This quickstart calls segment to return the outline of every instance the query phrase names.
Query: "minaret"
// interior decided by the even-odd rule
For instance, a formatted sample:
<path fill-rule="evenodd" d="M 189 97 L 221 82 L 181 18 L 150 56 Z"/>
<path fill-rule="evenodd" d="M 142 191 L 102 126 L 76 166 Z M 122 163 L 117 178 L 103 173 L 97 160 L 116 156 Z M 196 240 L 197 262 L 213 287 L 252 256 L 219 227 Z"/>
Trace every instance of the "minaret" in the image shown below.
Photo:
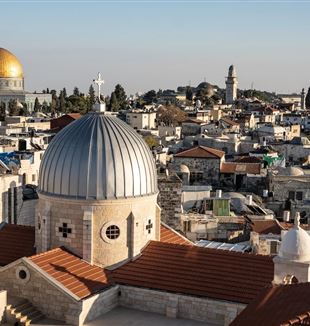
<path fill-rule="evenodd" d="M 301 110 L 305 110 L 305 98 L 306 96 L 304 88 L 303 87 L 301 94 Z"/>
<path fill-rule="evenodd" d="M 232 65 L 229 67 L 228 76 L 226 79 L 226 104 L 233 104 L 234 102 L 237 98 L 237 87 L 238 83 L 237 78 L 236 71 L 233 65 Z"/>

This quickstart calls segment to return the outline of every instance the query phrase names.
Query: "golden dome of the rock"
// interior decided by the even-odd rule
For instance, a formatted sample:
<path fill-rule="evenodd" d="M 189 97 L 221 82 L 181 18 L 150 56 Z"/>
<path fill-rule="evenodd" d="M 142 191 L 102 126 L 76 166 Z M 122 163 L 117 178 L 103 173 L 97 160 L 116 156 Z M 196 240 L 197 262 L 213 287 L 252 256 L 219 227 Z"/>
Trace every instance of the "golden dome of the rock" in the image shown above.
<path fill-rule="evenodd" d="M 1 48 L 0 49 L 0 78 L 23 78 L 23 70 L 22 66 L 20 62 L 12 53 L 5 49 Z"/>

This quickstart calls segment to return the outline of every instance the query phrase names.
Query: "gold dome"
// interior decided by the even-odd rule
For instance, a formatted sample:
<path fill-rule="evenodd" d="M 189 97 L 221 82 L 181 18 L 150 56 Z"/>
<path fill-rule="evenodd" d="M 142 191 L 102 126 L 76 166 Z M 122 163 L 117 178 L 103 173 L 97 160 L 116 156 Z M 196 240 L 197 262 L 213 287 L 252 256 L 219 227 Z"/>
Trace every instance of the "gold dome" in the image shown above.
<path fill-rule="evenodd" d="M 23 78 L 23 69 L 21 64 L 17 58 L 11 53 L 7 50 L 2 48 L 0 48 L 0 78 Z"/>

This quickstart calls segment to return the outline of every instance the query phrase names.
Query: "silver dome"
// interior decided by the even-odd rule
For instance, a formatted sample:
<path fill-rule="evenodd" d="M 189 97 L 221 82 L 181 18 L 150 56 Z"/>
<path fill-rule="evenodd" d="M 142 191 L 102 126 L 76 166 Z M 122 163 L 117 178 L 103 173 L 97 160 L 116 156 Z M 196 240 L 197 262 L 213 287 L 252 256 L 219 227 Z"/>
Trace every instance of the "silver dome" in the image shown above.
<path fill-rule="evenodd" d="M 153 156 L 140 135 L 126 123 L 111 115 L 96 113 L 89 113 L 65 128 L 55 136 L 45 153 L 41 163 L 39 179 L 39 191 L 44 194 L 49 194 L 80 199 L 94 199 L 98 200 L 134 197 L 157 193 L 157 176 Z"/>

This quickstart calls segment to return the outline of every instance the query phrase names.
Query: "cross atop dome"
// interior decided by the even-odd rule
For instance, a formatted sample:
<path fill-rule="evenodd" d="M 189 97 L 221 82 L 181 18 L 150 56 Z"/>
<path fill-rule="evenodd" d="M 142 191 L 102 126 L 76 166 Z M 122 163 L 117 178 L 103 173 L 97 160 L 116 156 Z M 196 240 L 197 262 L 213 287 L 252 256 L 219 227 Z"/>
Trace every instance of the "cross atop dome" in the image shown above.
<path fill-rule="evenodd" d="M 94 111 L 99 112 L 105 112 L 106 106 L 105 108 L 105 103 L 101 102 L 101 85 L 104 84 L 104 80 L 101 78 L 101 74 L 99 71 L 98 74 L 97 79 L 94 79 L 93 82 L 97 85 L 98 89 L 98 103 L 97 101 L 94 105 Z"/>
<path fill-rule="evenodd" d="M 98 97 L 100 101 L 101 91 L 101 85 L 104 84 L 104 80 L 101 78 L 101 74 L 99 71 L 98 74 L 97 79 L 94 79 L 93 81 L 98 87 Z"/>

